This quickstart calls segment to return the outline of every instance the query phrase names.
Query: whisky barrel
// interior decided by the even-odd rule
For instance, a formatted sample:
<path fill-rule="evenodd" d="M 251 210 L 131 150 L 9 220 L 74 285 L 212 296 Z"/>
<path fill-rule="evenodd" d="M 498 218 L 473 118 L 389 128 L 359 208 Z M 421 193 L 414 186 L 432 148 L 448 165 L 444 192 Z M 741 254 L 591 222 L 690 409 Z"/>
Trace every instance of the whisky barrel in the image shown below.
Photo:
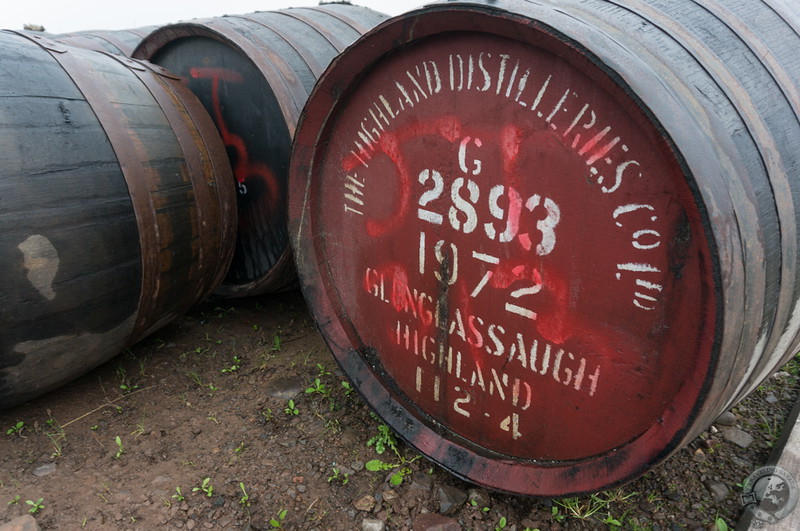
<path fill-rule="evenodd" d="M 298 286 L 286 226 L 286 196 L 289 150 L 300 112 L 317 78 L 334 57 L 357 38 L 387 17 L 370 9 L 346 4 L 328 4 L 310 8 L 298 8 L 198 20 L 161 27 L 143 40 L 132 56 L 149 60 L 179 74 L 202 102 L 215 121 L 229 154 L 236 183 L 239 221 L 237 243 L 231 268 L 217 294 L 232 297 L 279 291 Z"/>
<path fill-rule="evenodd" d="M 331 64 L 310 96 L 296 134 L 290 169 L 289 228 L 302 287 L 323 335 L 340 365 L 386 422 L 418 450 L 457 475 L 494 489 L 543 496 L 593 492 L 635 478 L 685 445 L 797 351 L 800 322 L 798 252 L 800 196 L 800 80 L 797 8 L 781 1 L 583 0 L 494 1 L 437 3 L 392 19 L 365 35 Z"/>
<path fill-rule="evenodd" d="M 235 198 L 227 155 L 211 119 L 194 95 L 174 76 L 159 67 L 120 56 L 72 47 L 37 35 L 0 31 L 0 71 L 15 73 L 0 79 L 0 273 L 0 409 L 21 403 L 81 375 L 173 319 L 209 293 L 221 282 L 231 260 L 235 229 Z"/>
<path fill-rule="evenodd" d="M 139 44 L 149 33 L 158 28 L 158 26 L 145 26 L 145 27 L 117 30 L 87 30 L 62 34 L 57 34 L 50 37 L 66 44 L 99 51 L 106 51 L 117 54 L 129 56 Z"/>

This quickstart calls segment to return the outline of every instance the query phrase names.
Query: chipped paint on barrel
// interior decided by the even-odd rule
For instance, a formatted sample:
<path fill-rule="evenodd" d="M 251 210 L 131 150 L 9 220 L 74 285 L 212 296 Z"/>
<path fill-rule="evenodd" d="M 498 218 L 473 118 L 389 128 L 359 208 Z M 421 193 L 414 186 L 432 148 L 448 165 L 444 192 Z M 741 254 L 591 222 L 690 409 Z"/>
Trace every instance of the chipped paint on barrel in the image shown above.
<path fill-rule="evenodd" d="M 517 25 L 531 20 L 479 6 L 448 10 L 436 6 L 381 25 L 335 62 L 310 98 L 295 141 L 290 182 L 290 227 L 303 289 L 321 330 L 341 366 L 381 416 L 419 450 L 458 475 L 496 489 L 542 496 L 597 490 L 635 476 L 676 448 L 706 395 L 719 350 L 719 272 L 709 220 L 687 165 L 658 121 L 621 80 L 598 65 L 587 50 L 542 24 L 522 32 Z"/>
<path fill-rule="evenodd" d="M 116 55 L 69 46 L 32 33 L 2 31 L 0 65 L 16 74 L 0 78 L 0 161 L 0 267 L 4 281 L 0 288 L 0 409 L 24 402 L 79 376 L 170 321 L 211 293 L 224 277 L 232 257 L 235 226 L 235 193 L 225 150 L 211 120 L 196 97 L 175 76 L 157 66 Z"/>

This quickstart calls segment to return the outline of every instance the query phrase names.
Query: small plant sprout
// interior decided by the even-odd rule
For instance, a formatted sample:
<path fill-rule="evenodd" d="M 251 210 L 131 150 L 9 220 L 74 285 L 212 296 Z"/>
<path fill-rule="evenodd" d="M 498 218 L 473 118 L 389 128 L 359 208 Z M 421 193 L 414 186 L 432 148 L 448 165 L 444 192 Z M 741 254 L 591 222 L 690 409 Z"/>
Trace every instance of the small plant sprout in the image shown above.
<path fill-rule="evenodd" d="M 405 465 L 412 463 L 421 457 L 417 456 L 410 460 L 400 457 L 400 462 L 396 463 L 387 463 L 379 459 L 371 460 L 365 464 L 365 468 L 370 471 L 378 471 L 395 470 L 395 471 L 390 478 L 390 484 L 394 486 L 398 486 L 402 484 L 404 478 L 412 473 L 412 469 Z"/>
<path fill-rule="evenodd" d="M 314 382 L 309 387 L 305 389 L 305 393 L 309 394 L 316 393 L 326 397 L 330 396 L 330 390 L 325 384 L 321 382 L 320 378 L 315 378 Z"/>
<path fill-rule="evenodd" d="M 280 352 L 282 348 L 281 344 L 282 344 L 281 338 L 279 332 L 276 332 L 273 338 L 273 344 L 271 350 L 273 352 Z"/>
<path fill-rule="evenodd" d="M 324 366 L 323 364 L 317 362 L 316 366 L 318 370 L 318 377 L 323 378 L 321 377 L 327 376 L 331 374 Z"/>
<path fill-rule="evenodd" d="M 333 474 L 327 478 L 328 484 L 334 481 L 338 481 L 342 485 L 346 485 L 349 481 L 349 474 L 343 473 L 336 467 L 332 467 Z"/>
<path fill-rule="evenodd" d="M 239 500 L 239 504 L 244 508 L 250 507 L 251 504 L 249 495 L 246 491 L 244 483 L 240 481 L 239 486 L 243 494 L 242 495 Z"/>
<path fill-rule="evenodd" d="M 232 359 L 232 364 L 228 367 L 221 370 L 222 373 L 231 373 L 237 371 L 241 366 L 242 359 L 235 355 L 234 355 Z"/>
<path fill-rule="evenodd" d="M 120 436 L 116 436 L 115 438 L 115 442 L 117 447 L 117 451 L 114 456 L 115 459 L 120 459 L 121 457 L 125 452 L 122 441 Z"/>
<path fill-rule="evenodd" d="M 507 524 L 507 520 L 505 516 L 501 516 L 501 517 L 498 523 L 495 527 L 495 531 L 502 531 L 506 528 Z"/>
<path fill-rule="evenodd" d="M 21 496 L 20 495 L 16 495 L 13 499 L 8 502 L 7 505 L 18 504 L 21 498 Z"/>
<path fill-rule="evenodd" d="M 283 525 L 283 521 L 284 521 L 289 510 L 285 509 L 281 509 L 277 514 L 275 518 L 270 519 L 270 527 L 281 530 L 284 529 Z"/>
<path fill-rule="evenodd" d="M 350 383 L 346 381 L 342 381 L 341 384 L 345 391 L 345 396 L 350 396 L 354 391 L 354 389 Z"/>
<path fill-rule="evenodd" d="M 16 434 L 17 435 L 22 436 L 22 433 L 25 428 L 25 425 L 23 421 L 18 421 L 6 431 L 7 435 L 12 435 Z"/>
<path fill-rule="evenodd" d="M 294 400 L 290 399 L 288 402 L 287 406 L 284 410 L 286 414 L 291 415 L 299 415 L 299 410 L 295 405 L 295 404 Z"/>
<path fill-rule="evenodd" d="M 32 514 L 36 514 L 40 511 L 44 509 L 43 500 L 42 496 L 37 501 L 30 500 L 26 500 L 26 504 L 30 505 L 32 507 L 27 511 Z"/>
<path fill-rule="evenodd" d="M 182 494 L 180 486 L 179 486 L 175 488 L 176 493 L 171 496 L 171 497 L 175 499 L 176 501 L 181 502 L 185 500 L 185 496 Z"/>
<path fill-rule="evenodd" d="M 210 478 L 206 476 L 202 481 L 201 485 L 193 488 L 192 491 L 195 492 L 201 491 L 206 494 L 207 497 L 211 497 L 213 494 L 213 487 L 210 483 Z"/>
<path fill-rule="evenodd" d="M 246 446 L 244 441 L 243 441 L 233 450 L 236 454 L 240 455 L 246 450 Z"/>

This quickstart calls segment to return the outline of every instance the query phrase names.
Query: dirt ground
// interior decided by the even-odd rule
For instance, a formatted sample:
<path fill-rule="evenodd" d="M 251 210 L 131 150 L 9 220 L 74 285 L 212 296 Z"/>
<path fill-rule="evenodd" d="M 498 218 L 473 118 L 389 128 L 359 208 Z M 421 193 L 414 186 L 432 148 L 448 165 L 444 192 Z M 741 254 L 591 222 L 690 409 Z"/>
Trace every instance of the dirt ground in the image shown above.
<path fill-rule="evenodd" d="M 311 530 L 434 529 L 430 514 L 445 514 L 451 529 L 631 529 L 635 530 L 722 529 L 723 523 L 733 526 L 742 513 L 739 497 L 743 480 L 766 461 L 796 395 L 796 376 L 785 372 L 771 378 L 733 411 L 735 425 L 756 439 L 744 448 L 726 439 L 715 427 L 639 480 L 613 490 L 579 498 L 539 499 L 490 493 L 457 479 L 394 440 L 346 382 L 318 333 L 299 291 L 238 300 L 210 299 L 133 348 L 67 386 L 31 402 L 0 413 L 0 524 L 30 512 L 43 529 L 306 529 Z M 374 472 L 376 458 L 386 464 Z"/>

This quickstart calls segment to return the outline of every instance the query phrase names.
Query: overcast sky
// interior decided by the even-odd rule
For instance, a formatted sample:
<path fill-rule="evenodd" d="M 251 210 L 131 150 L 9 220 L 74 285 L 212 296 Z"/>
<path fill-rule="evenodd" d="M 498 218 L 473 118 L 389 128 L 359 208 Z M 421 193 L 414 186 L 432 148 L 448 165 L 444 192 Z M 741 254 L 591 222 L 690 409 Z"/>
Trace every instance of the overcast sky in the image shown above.
<path fill-rule="evenodd" d="M 291 7 L 315 6 L 319 0 L 197 0 L 193 1 L 177 0 L 2 0 L 0 11 L 0 29 L 22 29 L 24 24 L 35 24 L 43 26 L 49 33 L 66 33 L 76 31 L 103 29 L 118 30 L 153 25 L 162 25 L 188 19 L 214 17 L 226 14 L 241 14 L 260 10 L 267 11 Z M 426 0 L 351 0 L 351 3 L 368 7 L 389 15 L 397 15 L 430 2 Z"/>

